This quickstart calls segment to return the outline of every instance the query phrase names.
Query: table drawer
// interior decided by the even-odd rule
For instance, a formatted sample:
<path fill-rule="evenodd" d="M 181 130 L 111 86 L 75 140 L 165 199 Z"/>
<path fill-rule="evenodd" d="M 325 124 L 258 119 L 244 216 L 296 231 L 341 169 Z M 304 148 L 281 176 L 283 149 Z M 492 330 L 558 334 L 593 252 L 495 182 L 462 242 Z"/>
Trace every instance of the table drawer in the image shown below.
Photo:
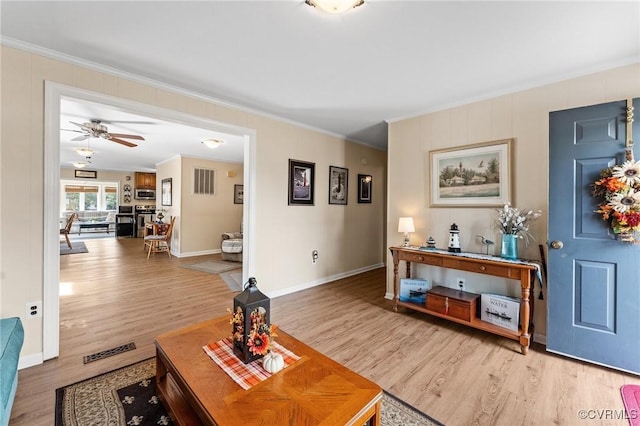
<path fill-rule="evenodd" d="M 427 293 L 426 308 L 437 313 L 468 321 L 476 317 L 479 295 L 477 294 L 459 291 L 443 287 L 435 287 Z"/>
<path fill-rule="evenodd" d="M 409 262 L 416 262 L 429 265 L 440 266 L 442 265 L 442 258 L 439 257 L 425 256 L 419 253 L 415 253 L 399 252 L 399 260 Z"/>

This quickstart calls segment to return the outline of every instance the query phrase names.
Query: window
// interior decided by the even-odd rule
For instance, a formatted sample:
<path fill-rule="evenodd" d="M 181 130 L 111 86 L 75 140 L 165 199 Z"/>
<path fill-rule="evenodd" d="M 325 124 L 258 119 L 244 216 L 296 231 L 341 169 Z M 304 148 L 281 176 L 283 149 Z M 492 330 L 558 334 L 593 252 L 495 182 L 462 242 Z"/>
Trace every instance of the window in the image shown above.
<path fill-rule="evenodd" d="M 104 186 L 104 194 L 103 205 L 105 206 L 105 210 L 117 210 L 118 201 L 117 186 Z"/>
<path fill-rule="evenodd" d="M 99 210 L 113 211 L 117 210 L 118 200 L 118 189 L 116 184 L 110 183 L 101 183 L 88 185 L 80 184 L 72 181 L 62 182 L 61 188 L 62 192 L 62 205 L 65 211 L 101 211 Z"/>

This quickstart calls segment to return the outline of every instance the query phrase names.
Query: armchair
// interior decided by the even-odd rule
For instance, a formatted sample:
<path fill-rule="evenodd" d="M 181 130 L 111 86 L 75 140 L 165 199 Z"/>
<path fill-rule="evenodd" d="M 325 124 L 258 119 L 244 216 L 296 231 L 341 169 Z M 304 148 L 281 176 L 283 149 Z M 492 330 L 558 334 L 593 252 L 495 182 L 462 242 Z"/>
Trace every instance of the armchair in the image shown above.
<path fill-rule="evenodd" d="M 242 262 L 243 240 L 243 232 L 233 232 L 231 233 L 223 233 L 221 237 L 221 255 L 223 260 Z"/>

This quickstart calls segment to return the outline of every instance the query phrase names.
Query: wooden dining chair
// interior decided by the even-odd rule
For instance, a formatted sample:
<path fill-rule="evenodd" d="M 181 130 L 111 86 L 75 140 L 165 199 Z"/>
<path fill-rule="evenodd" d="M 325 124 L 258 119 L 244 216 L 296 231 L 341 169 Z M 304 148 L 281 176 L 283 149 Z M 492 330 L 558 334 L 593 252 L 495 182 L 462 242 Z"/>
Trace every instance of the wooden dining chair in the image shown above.
<path fill-rule="evenodd" d="M 78 216 L 77 213 L 73 212 L 67 219 L 67 223 L 66 221 L 65 227 L 60 229 L 60 235 L 64 235 L 67 245 L 68 245 L 69 249 L 73 249 L 70 241 L 69 236 L 73 222 Z"/>
<path fill-rule="evenodd" d="M 175 217 L 171 217 L 171 219 L 166 233 L 161 235 L 148 235 L 144 237 L 144 242 L 145 246 L 148 246 L 148 250 L 147 259 L 149 259 L 151 253 L 162 252 L 166 251 L 171 259 L 170 245 L 172 232 L 175 220 Z"/>

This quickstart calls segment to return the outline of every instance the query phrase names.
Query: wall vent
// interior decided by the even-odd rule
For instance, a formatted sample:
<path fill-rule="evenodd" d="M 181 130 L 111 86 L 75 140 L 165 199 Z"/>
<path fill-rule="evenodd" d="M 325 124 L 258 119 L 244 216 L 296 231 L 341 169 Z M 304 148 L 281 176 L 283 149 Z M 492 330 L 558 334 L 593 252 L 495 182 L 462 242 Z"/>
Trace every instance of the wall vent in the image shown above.
<path fill-rule="evenodd" d="M 194 195 L 214 195 L 215 171 L 210 169 L 196 168 L 194 170 Z"/>

